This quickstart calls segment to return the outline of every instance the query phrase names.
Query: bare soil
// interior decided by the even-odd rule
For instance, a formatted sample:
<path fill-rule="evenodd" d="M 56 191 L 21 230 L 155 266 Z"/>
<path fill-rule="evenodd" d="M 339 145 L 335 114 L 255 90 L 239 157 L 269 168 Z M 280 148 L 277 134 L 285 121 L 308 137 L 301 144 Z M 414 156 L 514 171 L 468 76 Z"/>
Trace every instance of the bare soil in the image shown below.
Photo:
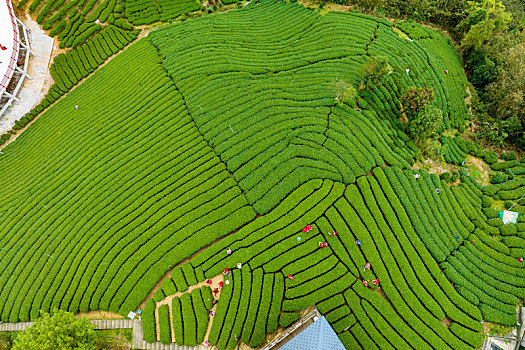
<path fill-rule="evenodd" d="M 442 321 L 441 319 L 441 322 L 444 326 L 445 324 L 445 327 L 449 328 L 452 323 L 452 320 L 446 316 L 445 317 Z"/>
<path fill-rule="evenodd" d="M 112 319 L 123 319 L 125 318 L 121 315 L 113 312 L 100 310 L 95 310 L 97 311 L 92 311 L 81 313 L 75 315 L 76 318 L 82 318 L 84 317 L 90 320 Z"/>
<path fill-rule="evenodd" d="M 477 170 L 481 175 L 481 179 L 478 179 L 484 187 L 485 186 L 490 185 L 490 181 L 489 183 L 490 178 L 489 174 L 491 171 L 490 166 L 487 164 L 482 160 L 478 158 L 468 155 L 467 157 L 467 161 L 466 165 L 469 169 L 473 170 Z"/>
<path fill-rule="evenodd" d="M 412 170 L 418 170 L 422 168 L 427 170 L 430 173 L 439 175 L 445 172 L 449 171 L 449 172 L 453 170 L 454 166 L 450 164 L 438 162 L 431 159 L 426 159 L 423 164 L 419 163 L 417 163 L 412 166 Z"/>

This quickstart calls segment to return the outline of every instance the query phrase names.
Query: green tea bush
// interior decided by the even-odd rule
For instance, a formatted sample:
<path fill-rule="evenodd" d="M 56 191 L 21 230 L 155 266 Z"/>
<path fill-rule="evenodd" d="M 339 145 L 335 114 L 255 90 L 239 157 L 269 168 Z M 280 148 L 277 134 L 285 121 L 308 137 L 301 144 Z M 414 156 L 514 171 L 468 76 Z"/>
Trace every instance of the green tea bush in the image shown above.
<path fill-rule="evenodd" d="M 154 294 L 154 298 L 155 302 L 159 302 L 163 300 L 165 297 L 165 295 L 162 289 L 158 289 Z"/>
<path fill-rule="evenodd" d="M 491 164 L 491 169 L 497 171 L 507 170 L 508 169 L 512 167 L 520 165 L 518 164 L 520 163 L 516 160 L 512 160 L 510 161 L 499 162 L 497 163 Z"/>
<path fill-rule="evenodd" d="M 297 4 L 264 0 L 224 13 L 176 23 L 157 30 L 116 56 L 75 89 L 71 89 L 137 36 L 130 23 L 152 23 L 172 19 L 201 7 L 197 2 L 139 1 L 84 1 L 75 3 L 64 13 L 66 3 L 38 6 L 33 10 L 50 9 L 40 18 L 49 29 L 59 25 L 63 45 L 78 45 L 57 58 L 50 71 L 56 82 L 42 103 L 16 125 L 22 128 L 47 106 L 44 116 L 4 152 L 0 168 L 5 177 L 0 190 L 3 257 L 0 262 L 0 317 L 2 321 L 28 320 L 55 306 L 77 312 L 102 309 L 125 314 L 141 305 L 158 281 L 173 270 L 144 309 L 144 333 L 148 341 L 155 341 L 155 302 L 179 291 L 183 295 L 158 309 L 161 342 L 174 341 L 182 346 L 204 342 L 214 295 L 208 286 L 188 292 L 189 287 L 228 270 L 208 340 L 221 349 L 234 349 L 240 340 L 253 346 L 262 344 L 267 334 L 296 321 L 301 310 L 317 305 L 349 348 L 464 349 L 478 347 L 482 320 L 509 324 L 519 299 L 525 298 L 525 273 L 517 259 L 525 230 L 502 225 L 489 197 L 513 200 L 525 187 L 520 177 L 483 187 L 462 167 L 459 185 L 451 185 L 458 173 L 439 176 L 411 169 L 418 151 L 399 126 L 399 98 L 409 86 L 432 86 L 444 118 L 440 133 L 451 127 L 461 129 L 467 117 L 461 59 L 441 33 L 413 23 L 401 26 L 414 41 L 402 39 L 389 21 L 355 13 L 330 12 L 322 16 Z M 366 56 L 388 56 L 391 72 L 381 86 L 361 90 L 355 104 L 338 100 L 334 84 L 342 78 L 359 87 L 358 69 Z M 472 143 L 458 136 L 441 138 L 449 161 L 460 165 L 467 155 L 482 152 Z M 95 18 L 107 20 L 95 34 L 80 36 L 96 27 Z M 447 317 L 456 326 L 447 328 L 441 321 Z"/>
<path fill-rule="evenodd" d="M 142 314 L 142 324 L 144 335 L 144 340 L 151 343 L 156 341 L 156 332 L 155 313 L 156 305 L 153 299 L 149 299 L 146 304 L 145 308 Z"/>
<path fill-rule="evenodd" d="M 500 184 L 506 182 L 508 179 L 508 175 L 505 174 L 500 172 L 495 172 L 490 174 L 490 182 L 493 184 Z"/>
<path fill-rule="evenodd" d="M 172 321 L 174 333 L 174 338 L 176 343 L 180 345 L 184 344 L 185 340 L 184 336 L 183 317 L 182 311 L 181 299 L 177 297 L 172 299 L 172 303 L 171 307 L 172 311 Z"/>
<path fill-rule="evenodd" d="M 510 161 L 517 160 L 517 154 L 514 152 L 502 152 L 499 157 L 501 158 L 499 159 Z"/>
<path fill-rule="evenodd" d="M 289 326 L 295 322 L 296 321 L 300 319 L 301 315 L 298 313 L 291 313 L 287 312 L 285 313 L 281 313 L 281 314 L 279 318 L 279 322 L 280 326 L 285 328 Z"/>
<path fill-rule="evenodd" d="M 160 341 L 161 343 L 166 344 L 170 344 L 171 342 L 171 330 L 169 310 L 169 306 L 167 305 L 161 305 L 158 309 L 159 319 Z"/>
<path fill-rule="evenodd" d="M 497 163 L 498 160 L 497 156 L 494 151 L 486 151 L 484 156 L 484 160 L 486 163 L 491 165 Z"/>
<path fill-rule="evenodd" d="M 180 297 L 182 312 L 182 322 L 184 333 L 184 344 L 191 346 L 195 346 L 197 343 L 197 321 L 192 300 L 194 299 L 187 293 Z"/>

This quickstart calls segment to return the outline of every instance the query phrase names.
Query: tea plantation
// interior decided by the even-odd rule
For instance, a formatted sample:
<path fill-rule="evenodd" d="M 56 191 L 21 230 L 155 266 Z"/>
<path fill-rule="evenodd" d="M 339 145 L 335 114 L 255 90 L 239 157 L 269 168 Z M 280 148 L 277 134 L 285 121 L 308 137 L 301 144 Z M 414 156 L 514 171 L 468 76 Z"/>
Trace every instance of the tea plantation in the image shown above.
<path fill-rule="evenodd" d="M 517 259 L 525 255 L 525 223 L 504 226 L 494 205 L 496 200 L 517 201 L 525 192 L 524 167 L 517 158 L 492 162 L 492 170 L 505 177 L 500 183 L 482 187 L 463 167 L 459 181 L 452 185 L 423 170 L 413 170 L 418 149 L 401 129 L 400 98 L 409 87 L 431 87 L 444 117 L 440 130 L 462 129 L 468 117 L 465 101 L 467 82 L 455 49 L 440 32 L 409 22 L 398 24 L 356 13 L 330 12 L 321 15 L 295 3 L 261 0 L 230 11 L 178 22 L 154 31 L 128 47 L 73 90 L 68 91 L 88 73 L 54 72 L 57 98 L 70 91 L 44 112 L 34 124 L 4 149 L 0 159 L 2 182 L 0 189 L 0 321 L 9 322 L 28 321 L 56 307 L 76 313 L 104 309 L 125 315 L 141 306 L 145 341 L 194 345 L 207 341 L 221 349 L 235 349 L 240 340 L 254 348 L 266 342 L 267 336 L 299 319 L 301 311 L 315 305 L 332 326 L 347 349 L 472 349 L 481 347 L 483 321 L 516 326 L 516 308 L 525 295 L 525 268 Z M 354 104 L 336 100 L 338 81 L 360 86 L 360 68 L 370 56 L 388 56 L 391 72 L 381 87 L 360 90 Z M 134 25 L 169 20 L 200 5 L 192 2 L 126 1 L 125 14 Z M 493 156 L 458 136 L 441 136 L 446 162 L 459 165 L 470 155 L 488 160 Z M 221 274 L 228 268 L 214 316 L 210 317 L 212 291 L 208 286 L 191 288 Z M 97 35 L 122 38 L 118 51 L 139 32 L 108 25 Z M 89 62 L 88 44 L 76 48 Z M 150 293 L 167 272 L 168 277 L 150 298 Z"/>

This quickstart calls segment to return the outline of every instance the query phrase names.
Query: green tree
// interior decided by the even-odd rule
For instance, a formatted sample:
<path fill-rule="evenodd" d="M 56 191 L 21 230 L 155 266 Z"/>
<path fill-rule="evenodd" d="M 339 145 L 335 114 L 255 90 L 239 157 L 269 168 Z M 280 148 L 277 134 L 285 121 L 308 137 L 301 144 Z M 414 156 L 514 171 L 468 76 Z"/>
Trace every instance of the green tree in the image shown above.
<path fill-rule="evenodd" d="M 464 37 L 461 42 L 461 47 L 465 49 L 469 49 L 480 50 L 491 38 L 496 27 L 495 21 L 491 19 L 487 19 L 483 21 L 476 24 L 471 27 Z"/>
<path fill-rule="evenodd" d="M 411 87 L 402 96 L 400 101 L 403 108 L 403 112 L 407 114 L 406 115 L 409 121 L 415 118 L 418 114 L 425 106 L 434 101 L 434 93 L 432 89 L 425 87 L 423 88 Z"/>
<path fill-rule="evenodd" d="M 388 62 L 388 57 L 380 56 L 374 56 L 369 58 L 365 64 L 361 68 L 362 82 L 360 88 L 368 88 L 377 86 L 385 82 L 391 72 L 391 68 Z"/>
<path fill-rule="evenodd" d="M 96 339 L 95 326 L 85 318 L 80 319 L 76 319 L 73 314 L 62 310 L 55 309 L 52 315 L 45 313 L 30 327 L 25 331 L 19 334 L 15 340 L 13 350 L 97 350 L 95 343 Z"/>
<path fill-rule="evenodd" d="M 0 333 L 0 350 L 8 350 L 12 349 L 12 345 L 14 336 L 11 332 L 7 332 L 3 333 Z"/>
<path fill-rule="evenodd" d="M 497 116 L 501 121 L 501 126 L 511 138 L 518 138 L 523 134 L 524 128 L 521 124 L 525 122 L 525 66 L 524 62 L 525 56 L 525 42 L 507 49 L 502 54 L 501 60 L 504 62 L 499 67 L 497 76 L 493 82 L 487 86 L 488 97 L 489 101 L 489 111 L 491 115 Z"/>
<path fill-rule="evenodd" d="M 428 104 L 411 120 L 409 120 L 408 129 L 409 134 L 411 138 L 415 140 L 419 143 L 425 143 L 428 138 L 436 131 L 442 120 L 443 114 L 441 110 L 432 104 Z"/>

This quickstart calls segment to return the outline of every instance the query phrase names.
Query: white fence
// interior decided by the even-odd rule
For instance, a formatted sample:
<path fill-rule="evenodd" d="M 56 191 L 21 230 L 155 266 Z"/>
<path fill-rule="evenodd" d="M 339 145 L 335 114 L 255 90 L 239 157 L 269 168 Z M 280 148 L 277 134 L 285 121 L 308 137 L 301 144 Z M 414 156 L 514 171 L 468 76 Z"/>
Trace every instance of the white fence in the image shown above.
<path fill-rule="evenodd" d="M 0 103 L 0 117 L 2 117 L 9 107 L 12 105 L 13 101 L 18 101 L 17 95 L 26 77 L 31 79 L 27 72 L 29 61 L 29 56 L 32 52 L 29 45 L 29 38 L 28 31 L 25 25 L 15 16 L 11 2 L 11 0 L 0 0 L 1 1 L 6 1 L 9 12 L 14 33 L 13 51 L 10 58 L 8 68 L 1 80 L 0 85 L 0 102 L 7 97 L 7 102 L 2 106 Z M 20 78 L 15 88 L 11 91 L 7 91 L 7 88 L 12 79 L 15 74 L 20 74 Z M 18 66 L 20 54 L 20 50 L 25 51 L 25 60 L 23 68 Z M 23 37 L 20 39 L 20 32 L 19 28 L 21 28 Z"/>

